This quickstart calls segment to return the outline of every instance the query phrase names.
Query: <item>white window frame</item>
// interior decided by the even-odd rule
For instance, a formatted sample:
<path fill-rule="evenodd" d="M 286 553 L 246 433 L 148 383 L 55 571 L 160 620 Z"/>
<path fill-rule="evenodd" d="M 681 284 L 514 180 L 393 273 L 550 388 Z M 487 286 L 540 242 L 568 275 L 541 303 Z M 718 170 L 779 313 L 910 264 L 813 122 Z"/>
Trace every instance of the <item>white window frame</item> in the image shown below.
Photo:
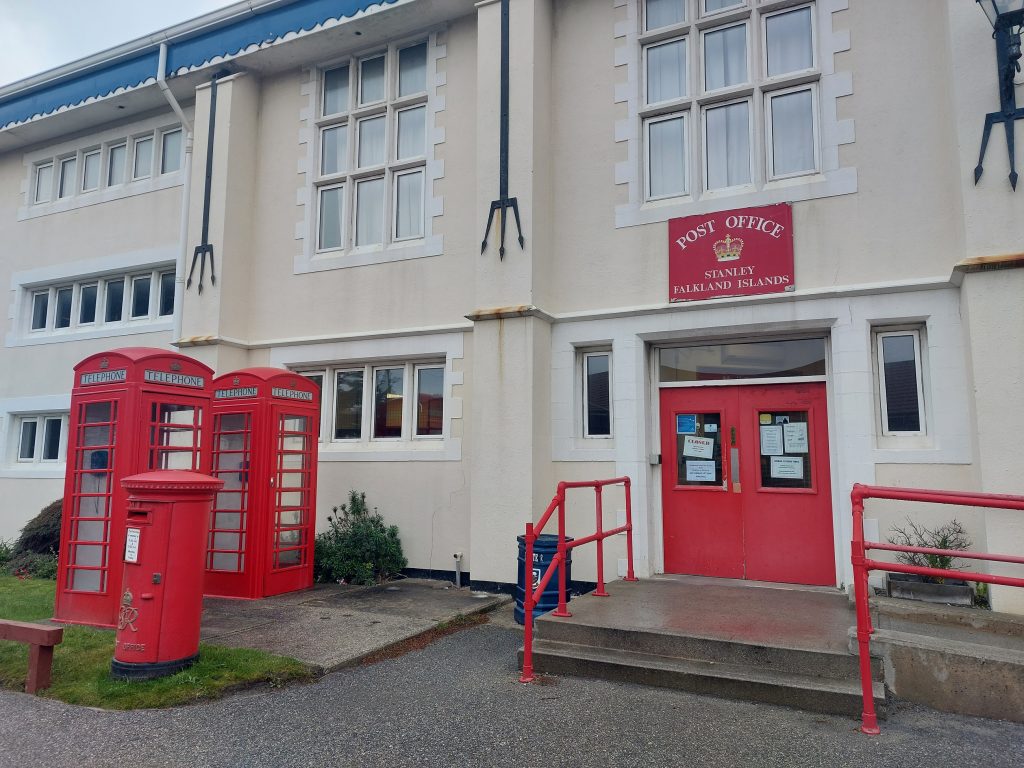
<path fill-rule="evenodd" d="M 708 104 L 701 107 L 701 127 L 702 189 L 704 195 L 727 195 L 755 189 L 757 182 L 757 164 L 756 160 L 757 148 L 755 138 L 754 124 L 757 118 L 755 111 L 755 105 L 751 96 L 744 97 Z M 742 103 L 746 103 L 748 107 L 748 166 L 750 182 L 723 187 L 710 188 L 709 183 L 709 176 L 707 144 L 707 113 L 712 110 Z"/>
<path fill-rule="evenodd" d="M 699 34 L 700 40 L 698 60 L 698 77 L 699 91 L 702 97 L 717 96 L 722 96 L 749 89 L 753 86 L 753 74 L 752 57 L 755 52 L 752 44 L 749 18 L 738 22 L 733 21 L 712 27 L 700 29 Z M 706 76 L 705 39 L 707 35 L 740 26 L 744 27 L 745 45 L 745 79 L 740 82 L 713 89 L 706 88 Z"/>
<path fill-rule="evenodd" d="M 692 76 L 690 35 L 687 33 L 674 35 L 661 39 L 653 40 L 642 47 L 642 67 L 641 102 L 646 110 L 657 109 L 670 104 L 684 103 L 690 100 L 693 92 L 692 83 Z M 686 69 L 684 83 L 684 93 L 679 97 L 658 102 L 647 102 L 649 84 L 648 51 L 653 48 L 681 41 L 685 43 L 684 59 Z"/>
<path fill-rule="evenodd" d="M 391 217 L 391 242 L 398 243 L 423 240 L 425 230 L 425 221 L 420 221 L 420 234 L 402 237 L 398 233 L 398 211 L 398 181 L 402 176 L 420 175 L 420 196 L 424 209 L 426 204 L 425 168 L 421 167 L 414 167 L 392 172 L 392 188 L 391 192 L 392 202 L 392 209 L 394 213 Z"/>
<path fill-rule="evenodd" d="M 412 440 L 436 440 L 443 439 L 445 430 L 444 425 L 444 391 L 445 367 L 443 363 L 412 364 L 412 374 L 413 394 L 411 406 L 410 432 Z M 418 434 L 419 389 L 420 385 L 419 373 L 424 370 L 440 370 L 442 374 L 442 430 L 440 435 L 424 435 Z"/>
<path fill-rule="evenodd" d="M 613 408 L 614 398 L 612 390 L 612 351 L 608 349 L 595 349 L 583 352 L 580 357 L 581 399 L 582 436 L 587 439 L 610 439 L 614 437 L 614 421 Z M 608 402 L 609 430 L 607 434 L 591 434 L 589 430 L 589 391 L 587 363 L 590 358 L 605 356 L 608 360 Z"/>
<path fill-rule="evenodd" d="M 328 442 L 341 443 L 359 443 L 367 441 L 369 430 L 367 423 L 368 409 L 372 409 L 372 398 L 368 403 L 367 366 L 341 366 L 327 369 L 324 381 L 331 382 L 329 406 L 326 395 L 327 387 L 322 394 L 322 407 L 329 425 L 329 430 L 325 432 Z M 337 380 L 338 374 L 358 372 L 362 374 L 362 382 L 360 420 L 360 433 L 357 437 L 341 438 L 336 437 Z M 303 375 L 309 375 L 308 371 Z"/>
<path fill-rule="evenodd" d="M 127 183 L 128 176 L 131 160 L 127 140 L 121 140 L 109 144 L 104 153 L 104 166 L 105 172 L 104 177 L 105 183 L 102 185 L 107 188 L 119 187 Z M 111 161 L 114 151 L 121 148 L 124 148 L 124 167 L 120 179 L 112 179 L 112 165 Z"/>
<path fill-rule="evenodd" d="M 735 0 L 731 5 L 711 11 L 707 10 L 707 0 L 699 0 L 700 12 L 701 19 L 709 18 L 739 10 L 745 8 L 748 4 L 747 0 Z"/>
<path fill-rule="evenodd" d="M 84 150 L 81 154 L 82 164 L 81 183 L 79 188 L 79 192 L 84 194 L 98 190 L 103 187 L 103 172 L 104 168 L 103 159 L 103 152 L 102 147 L 97 149 Z M 86 166 L 88 159 L 95 156 L 97 160 L 99 164 L 96 186 L 86 188 Z"/>
<path fill-rule="evenodd" d="M 639 15 L 641 22 L 641 28 L 644 34 L 655 33 L 659 33 L 689 24 L 690 23 L 690 4 L 689 0 L 678 0 L 683 4 L 684 12 L 684 17 L 681 22 L 660 27 L 647 28 L 647 4 L 645 0 L 641 0 L 640 4 L 641 6 Z"/>
<path fill-rule="evenodd" d="M 679 198 L 687 198 L 691 197 L 692 181 L 692 159 L 689 148 L 691 129 L 691 111 L 687 109 L 679 112 L 673 112 L 661 114 L 643 120 L 644 144 L 644 180 L 645 198 L 650 201 L 655 201 Z M 649 170 L 651 166 L 650 149 L 651 143 L 649 137 L 650 125 L 678 118 L 683 118 L 683 134 L 684 148 L 683 155 L 685 164 L 684 171 L 684 191 L 680 194 L 653 195 L 651 191 L 651 175 Z"/>
<path fill-rule="evenodd" d="M 53 199 L 54 183 L 54 179 L 56 175 L 55 164 L 53 160 L 36 164 L 34 168 L 33 195 L 33 200 L 34 204 L 43 204 L 48 203 Z M 44 169 L 50 169 L 50 183 L 47 185 L 41 185 L 40 180 L 40 175 Z M 45 193 L 45 197 L 40 196 Z"/>
<path fill-rule="evenodd" d="M 761 35 L 760 44 L 762 53 L 760 57 L 761 69 L 761 78 L 767 83 L 790 80 L 795 77 L 799 77 L 817 72 L 820 67 L 818 48 L 817 18 L 814 3 L 804 3 L 783 8 L 776 11 L 763 12 L 760 18 L 760 25 Z M 812 63 L 810 67 L 802 70 L 797 70 L 774 76 L 768 76 L 768 56 L 767 25 L 770 18 L 786 14 L 808 8 L 810 13 Z"/>
<path fill-rule="evenodd" d="M 133 275 L 130 279 L 130 294 L 127 298 L 127 302 L 129 311 L 129 320 L 134 321 L 151 318 L 153 314 L 153 288 L 154 282 L 152 274 L 142 274 L 138 275 Z M 144 280 L 148 280 L 149 284 L 149 294 L 147 298 L 147 306 L 144 314 L 135 315 L 135 299 L 136 285 Z"/>
<path fill-rule="evenodd" d="M 52 305 L 53 303 L 51 294 L 52 290 L 48 288 L 43 290 L 35 289 L 29 291 L 27 330 L 31 333 L 45 333 L 49 328 L 53 314 Z M 35 327 L 34 323 L 35 317 L 35 309 L 36 299 L 40 296 L 45 296 L 47 302 L 44 322 L 41 327 Z"/>
<path fill-rule="evenodd" d="M 925 329 L 919 325 L 915 327 L 881 327 L 873 329 L 873 340 L 876 370 L 875 380 L 878 390 L 879 420 L 880 434 L 887 437 L 911 437 L 928 435 L 927 420 L 927 410 L 924 371 L 926 364 L 922 351 L 921 337 Z M 890 430 L 888 426 L 888 414 L 886 397 L 885 374 L 882 339 L 896 336 L 912 336 L 914 346 L 916 386 L 918 394 L 918 416 L 921 429 L 914 431 L 902 431 Z"/>
<path fill-rule="evenodd" d="M 59 170 L 57 174 L 58 177 L 56 187 L 57 199 L 65 199 L 73 196 L 77 193 L 78 187 L 77 177 L 79 165 L 78 162 L 78 154 L 59 158 Z M 69 163 L 74 163 L 73 179 L 72 178 L 65 194 L 65 181 L 66 168 Z"/>
<path fill-rule="evenodd" d="M 159 147 L 159 155 L 157 167 L 161 176 L 177 172 L 182 169 L 184 148 L 184 136 L 182 127 L 158 131 Z M 177 168 L 170 170 L 165 170 L 166 161 L 165 142 L 168 136 L 176 133 L 181 136 L 181 147 L 179 150 L 177 160 L 178 164 Z"/>
<path fill-rule="evenodd" d="M 52 322 L 54 330 L 62 331 L 73 326 L 75 321 L 76 297 L 76 287 L 74 284 L 57 286 L 52 289 L 53 294 L 52 298 L 53 302 L 53 317 Z M 63 291 L 70 291 L 71 299 L 71 303 L 69 309 L 69 323 L 65 326 L 57 326 L 58 318 L 60 296 Z"/>
<path fill-rule="evenodd" d="M 97 323 L 102 307 L 100 300 L 101 293 L 99 280 L 87 280 L 75 285 L 76 295 L 76 305 L 77 311 L 74 312 L 75 322 L 80 327 L 94 327 Z M 84 304 L 82 294 L 87 287 L 95 286 L 96 290 L 93 317 L 93 321 L 83 321 L 81 317 L 82 308 Z"/>
<path fill-rule="evenodd" d="M 44 413 L 11 414 L 13 423 L 12 437 L 11 464 L 18 466 L 56 464 L 66 461 L 69 413 L 63 412 Z M 53 421 L 60 421 L 57 456 L 53 458 L 44 458 L 46 427 L 47 423 Z M 25 426 L 30 423 L 35 424 L 35 432 L 32 448 L 32 456 L 26 457 L 21 456 L 22 437 Z"/>
<path fill-rule="evenodd" d="M 369 402 L 370 408 L 369 439 L 374 442 L 396 442 L 408 439 L 409 424 L 408 413 L 409 407 L 407 383 L 408 373 L 407 366 L 399 364 L 383 364 L 371 366 L 371 382 Z M 402 370 L 402 420 L 399 437 L 379 437 L 375 436 L 376 426 L 376 410 L 375 406 L 376 386 L 376 372 L 387 370 Z M 366 392 L 364 383 L 364 397 Z"/>
<path fill-rule="evenodd" d="M 131 167 L 131 181 L 137 181 L 153 178 L 154 162 L 158 155 L 155 138 L 151 133 L 145 135 L 137 136 L 132 139 L 132 150 L 130 159 Z M 147 141 L 150 142 L 150 159 L 148 168 L 143 169 L 143 173 L 138 173 L 138 159 L 139 145 Z"/>
<path fill-rule="evenodd" d="M 764 92 L 765 156 L 768 182 L 783 180 L 820 173 L 821 167 L 820 132 L 820 122 L 818 106 L 818 84 L 814 82 L 787 88 Z M 804 170 L 786 174 L 776 174 L 774 167 L 773 126 L 772 102 L 774 98 L 801 91 L 810 91 L 812 104 L 813 166 L 812 170 Z"/>

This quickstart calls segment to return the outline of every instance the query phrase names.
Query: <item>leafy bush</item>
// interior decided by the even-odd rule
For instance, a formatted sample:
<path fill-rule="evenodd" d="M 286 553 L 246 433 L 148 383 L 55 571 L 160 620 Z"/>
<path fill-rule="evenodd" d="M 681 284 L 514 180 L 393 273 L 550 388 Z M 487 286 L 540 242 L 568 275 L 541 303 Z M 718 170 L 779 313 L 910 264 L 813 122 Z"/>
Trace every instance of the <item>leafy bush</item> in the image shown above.
<path fill-rule="evenodd" d="M 4 567 L 4 571 L 20 578 L 56 579 L 58 570 L 58 558 L 55 552 L 46 553 L 28 552 L 22 552 L 10 559 Z"/>
<path fill-rule="evenodd" d="M 904 546 L 966 551 L 970 549 L 972 542 L 966 531 L 956 518 L 934 529 L 929 529 L 916 523 L 908 517 L 906 528 L 892 526 L 893 535 L 888 539 L 889 543 Z M 909 565 L 942 569 L 957 569 L 962 566 L 953 565 L 955 556 L 901 552 L 896 555 L 897 562 Z M 928 581 L 939 583 L 945 581 L 940 577 L 923 577 Z"/>
<path fill-rule="evenodd" d="M 317 582 L 342 582 L 365 585 L 379 583 L 399 573 L 408 563 L 403 553 L 397 526 L 387 526 L 375 507 L 372 514 L 366 504 L 365 493 L 352 490 L 349 494 L 348 503 L 334 508 L 328 519 L 328 530 L 317 535 L 315 542 L 314 568 Z"/>
<path fill-rule="evenodd" d="M 20 536 L 13 547 L 16 554 L 25 553 L 33 553 L 46 554 L 59 552 L 61 528 L 62 499 L 58 499 L 48 505 L 34 518 L 23 527 Z"/>
<path fill-rule="evenodd" d="M 12 558 L 14 554 L 14 543 L 8 540 L 0 538 L 0 571 L 5 570 L 8 563 Z"/>

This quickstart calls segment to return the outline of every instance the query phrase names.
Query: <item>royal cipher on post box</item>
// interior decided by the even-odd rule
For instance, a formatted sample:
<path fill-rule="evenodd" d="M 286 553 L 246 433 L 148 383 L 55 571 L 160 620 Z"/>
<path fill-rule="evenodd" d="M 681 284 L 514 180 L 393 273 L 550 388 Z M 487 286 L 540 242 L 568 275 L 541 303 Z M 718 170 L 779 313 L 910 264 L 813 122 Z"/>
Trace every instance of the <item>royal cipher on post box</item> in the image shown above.
<path fill-rule="evenodd" d="M 213 371 L 201 363 L 174 352 L 150 348 L 123 348 L 89 356 L 74 368 L 55 616 L 58 621 L 113 627 L 118 614 L 124 548 L 126 495 L 120 481 L 126 477 L 151 470 L 172 469 L 209 472 L 209 387 Z"/>
<path fill-rule="evenodd" d="M 212 475 L 224 481 L 224 488 L 216 495 L 206 560 L 206 594 L 226 597 L 257 598 L 306 588 L 312 585 L 316 497 L 316 475 L 320 388 L 306 377 L 276 368 L 248 368 L 218 377 L 213 383 L 213 430 Z"/>
<path fill-rule="evenodd" d="M 156 471 L 125 478 L 121 483 L 128 493 L 123 556 L 123 566 L 112 674 L 118 678 L 143 679 L 169 675 L 192 664 L 198 657 L 203 597 L 204 563 L 207 525 L 214 495 L 224 483 L 209 476 L 187 471 Z"/>

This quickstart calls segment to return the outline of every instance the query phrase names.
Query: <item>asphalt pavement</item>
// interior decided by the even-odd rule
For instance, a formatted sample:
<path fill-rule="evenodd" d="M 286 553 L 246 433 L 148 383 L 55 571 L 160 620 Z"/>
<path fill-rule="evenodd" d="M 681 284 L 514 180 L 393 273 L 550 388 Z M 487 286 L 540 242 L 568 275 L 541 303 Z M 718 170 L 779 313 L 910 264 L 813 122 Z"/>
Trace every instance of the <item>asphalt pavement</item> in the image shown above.
<path fill-rule="evenodd" d="M 239 693 L 218 701 L 161 711 L 109 712 L 80 708 L 23 694 L 0 692 L 0 766 L 45 767 L 266 766 L 435 766 L 449 768 L 460 766 L 634 766 L 675 768 L 685 766 L 837 766 L 891 767 L 1020 766 L 1024 763 L 1024 725 L 960 717 L 911 706 L 896 706 L 878 738 L 861 735 L 854 720 L 639 686 L 569 678 L 547 678 L 542 685 L 519 685 L 514 657 L 522 636 L 511 624 L 507 606 L 498 611 L 491 623 L 444 637 L 428 647 L 396 659 L 336 671 L 311 684 Z"/>

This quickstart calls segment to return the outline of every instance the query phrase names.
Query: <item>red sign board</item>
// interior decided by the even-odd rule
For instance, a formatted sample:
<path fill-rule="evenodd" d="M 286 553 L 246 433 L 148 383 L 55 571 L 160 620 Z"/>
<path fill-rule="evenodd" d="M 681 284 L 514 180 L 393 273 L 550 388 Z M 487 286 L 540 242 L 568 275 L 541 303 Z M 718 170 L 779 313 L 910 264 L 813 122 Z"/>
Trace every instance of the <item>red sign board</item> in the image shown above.
<path fill-rule="evenodd" d="M 781 292 L 794 289 L 794 271 L 791 204 L 778 204 L 757 208 L 737 209 L 710 214 L 671 219 L 668 226 L 669 242 L 669 302 Z"/>

